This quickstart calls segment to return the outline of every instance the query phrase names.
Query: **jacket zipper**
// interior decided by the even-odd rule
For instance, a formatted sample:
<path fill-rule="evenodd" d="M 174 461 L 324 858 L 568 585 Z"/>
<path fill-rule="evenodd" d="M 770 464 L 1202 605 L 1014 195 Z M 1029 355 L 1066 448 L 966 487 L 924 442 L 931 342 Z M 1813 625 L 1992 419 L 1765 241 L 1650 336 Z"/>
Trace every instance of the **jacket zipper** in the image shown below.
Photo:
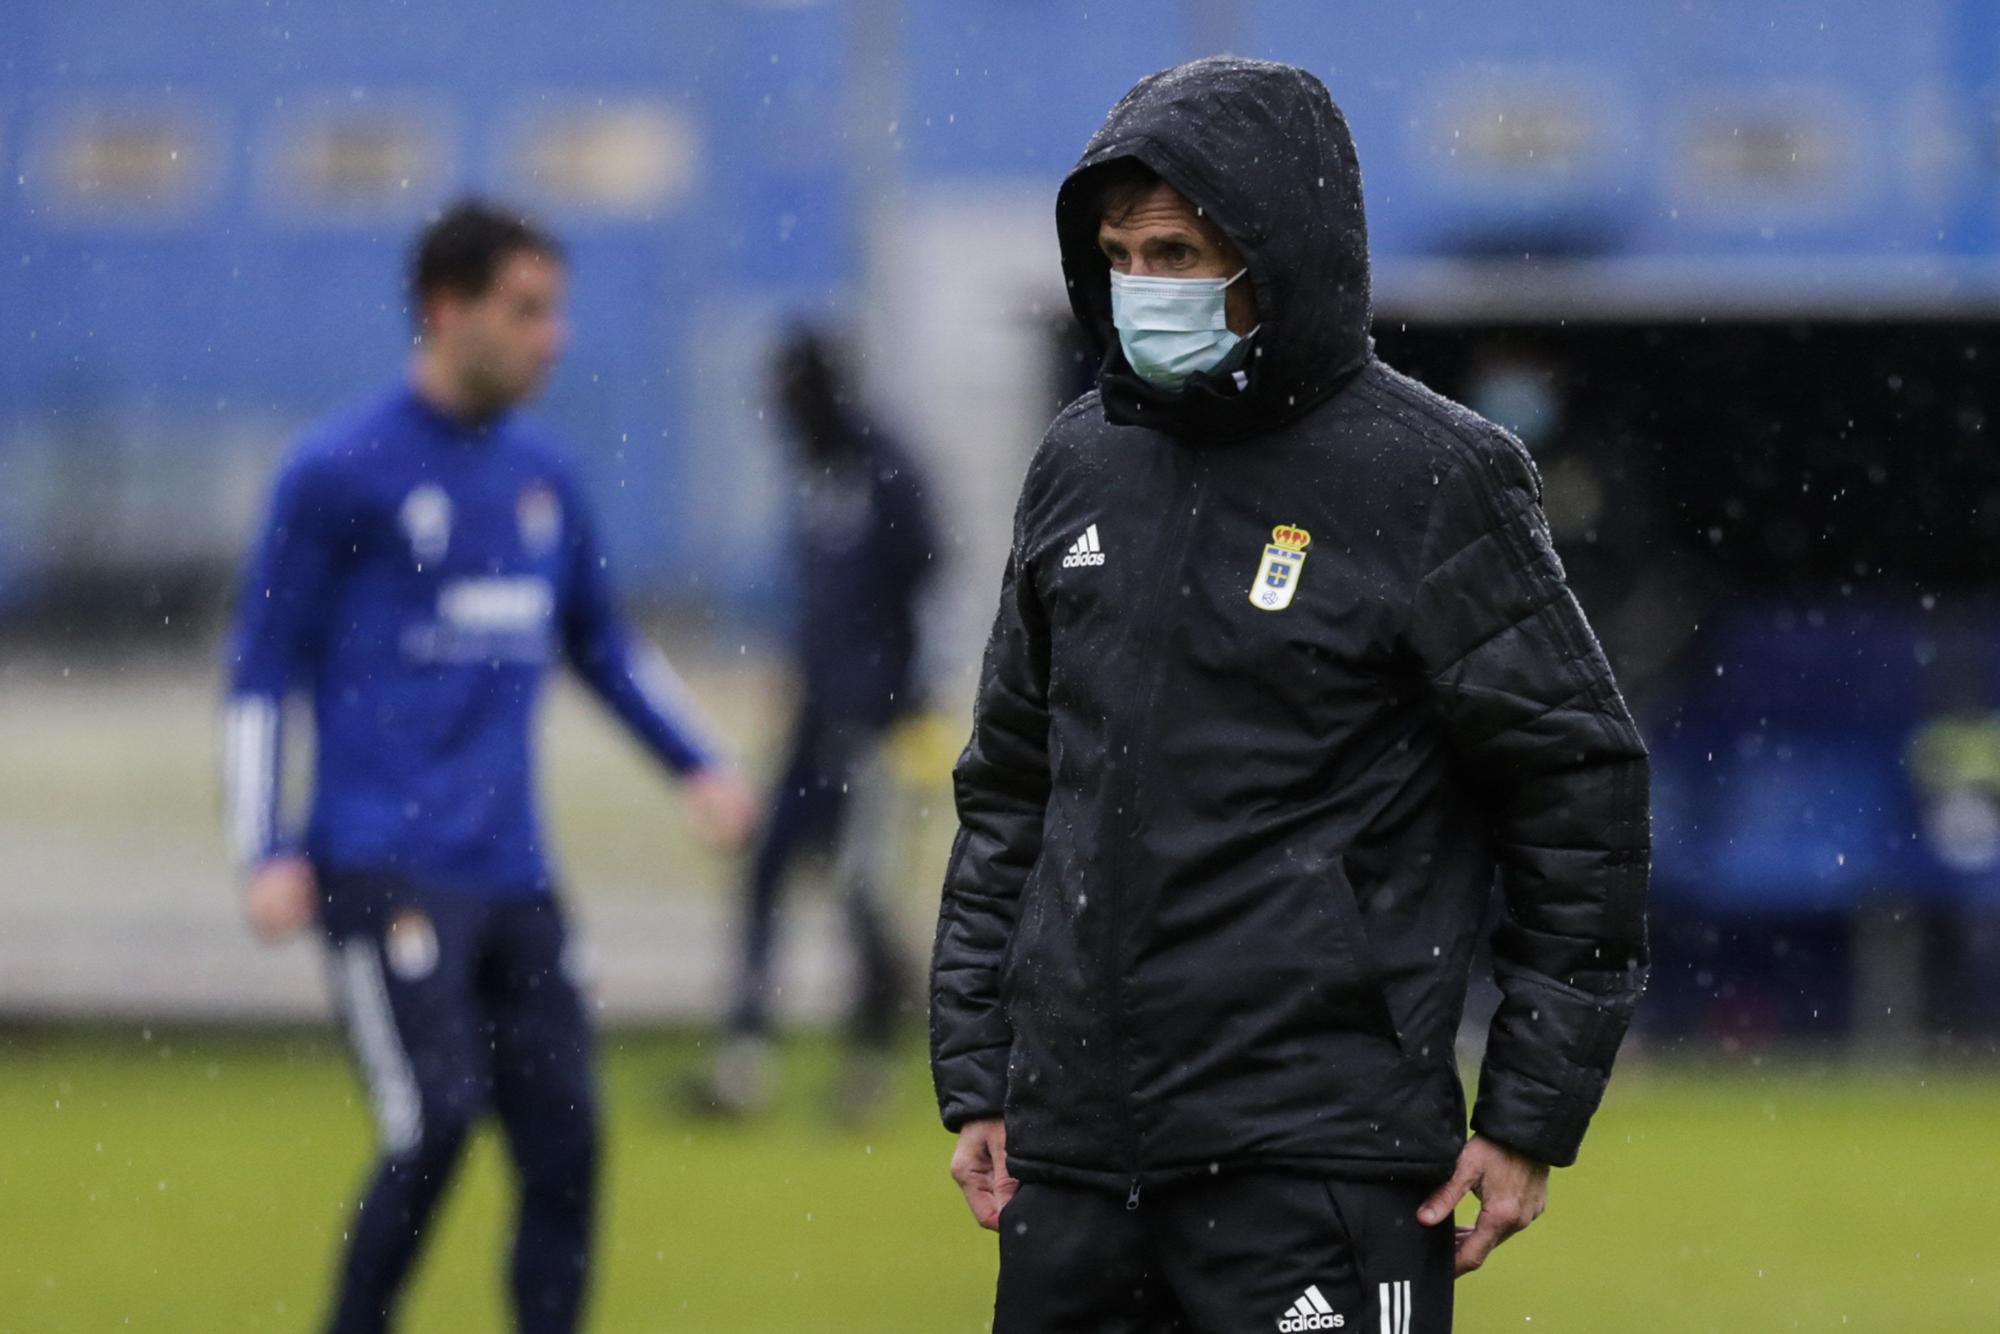
<path fill-rule="evenodd" d="M 1169 559 L 1161 562 L 1161 573 L 1147 597 L 1132 610 L 1143 626 L 1155 628 L 1146 640 L 1144 656 L 1152 662 L 1152 673 L 1138 717 L 1149 720 L 1167 670 L 1162 650 L 1173 619 L 1163 615 L 1166 599 L 1182 577 L 1193 532 L 1206 491 L 1208 457 L 1197 447 L 1172 442 L 1167 448 L 1186 451 L 1193 478 L 1184 495 L 1170 496 L 1170 503 L 1185 504 Z M 1124 953 L 1120 936 L 1114 934 L 1112 942 L 1112 1003 L 1110 1013 L 1117 1067 L 1122 1088 L 1121 1107 L 1126 1128 L 1127 1160 L 1132 1177 L 1125 1208 L 1131 1212 L 1139 1207 L 1141 1186 L 1139 1133 L 1136 1121 L 1125 1031 Z M 1141 746 L 1125 780 L 1127 821 L 1136 821 L 1140 816 L 1148 752 Z M 1115 933 L 1123 904 L 1115 900 L 1107 918 Z"/>

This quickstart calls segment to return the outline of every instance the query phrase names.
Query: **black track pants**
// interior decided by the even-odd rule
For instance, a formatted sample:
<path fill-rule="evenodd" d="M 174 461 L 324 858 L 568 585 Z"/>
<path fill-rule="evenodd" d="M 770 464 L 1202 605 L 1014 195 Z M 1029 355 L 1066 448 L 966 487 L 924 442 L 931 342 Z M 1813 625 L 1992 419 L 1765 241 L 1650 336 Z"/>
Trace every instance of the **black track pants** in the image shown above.
<path fill-rule="evenodd" d="M 994 1334 L 1265 1334 L 1339 1330 L 1370 1334 L 1444 1334 L 1451 1329 L 1453 1225 L 1423 1228 L 1414 1215 L 1429 1191 L 1421 1186 L 1335 1181 L 1273 1173 L 1240 1173 L 1146 1190 L 1133 1208 L 1123 1194 L 1063 1185 L 1024 1182 L 1000 1218 L 1001 1261 Z"/>
<path fill-rule="evenodd" d="M 498 1115 L 517 1173 L 521 1195 L 509 1279 L 519 1334 L 568 1334 L 580 1326 L 593 1234 L 598 1138 L 591 1032 L 584 1001 L 566 963 L 568 934 L 558 905 L 548 896 L 497 899 L 417 891 L 385 881 L 333 880 L 323 914 L 336 997 L 377 1113 L 381 1154 L 350 1226 L 329 1330 L 337 1334 L 376 1334 L 389 1328 L 437 1203 L 457 1168 L 469 1131 L 488 1110 Z"/>

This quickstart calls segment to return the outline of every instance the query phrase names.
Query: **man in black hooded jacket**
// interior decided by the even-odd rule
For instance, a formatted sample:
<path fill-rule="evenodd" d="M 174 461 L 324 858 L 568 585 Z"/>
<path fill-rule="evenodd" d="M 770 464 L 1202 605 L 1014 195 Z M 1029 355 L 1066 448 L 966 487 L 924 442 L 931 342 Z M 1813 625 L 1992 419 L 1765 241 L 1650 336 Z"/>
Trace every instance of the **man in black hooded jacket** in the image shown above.
<path fill-rule="evenodd" d="M 947 874 L 932 968 L 932 1068 L 945 1125 L 960 1134 L 952 1168 L 979 1222 L 1002 1233 L 996 1331 L 1448 1330 L 1452 1282 L 1542 1209 L 1548 1168 L 1573 1162 L 1643 983 L 1649 845 L 1646 752 L 1550 545 L 1533 464 L 1507 433 L 1374 359 L 1360 174 L 1346 122 L 1319 81 L 1290 66 L 1217 57 L 1148 76 L 1115 106 L 1057 196 L 1058 236 L 1075 314 L 1104 357 L 1098 386 L 1059 415 L 1026 475 L 969 742 L 954 775 L 961 826 Z M 1469 1139 L 1453 1043 L 1496 874 L 1505 906 L 1490 940 L 1502 1001 L 1489 1031 Z M 1469 1190 L 1482 1200 L 1476 1226 L 1453 1234 L 1452 1209 Z"/>

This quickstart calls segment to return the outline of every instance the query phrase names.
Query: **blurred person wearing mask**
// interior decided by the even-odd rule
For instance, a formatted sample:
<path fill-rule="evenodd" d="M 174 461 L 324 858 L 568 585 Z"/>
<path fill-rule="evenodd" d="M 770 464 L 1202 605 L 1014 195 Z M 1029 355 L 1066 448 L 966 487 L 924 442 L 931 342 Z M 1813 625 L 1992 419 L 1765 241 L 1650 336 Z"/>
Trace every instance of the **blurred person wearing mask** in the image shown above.
<path fill-rule="evenodd" d="M 1114 107 L 1057 196 L 1058 237 L 1074 313 L 1103 357 L 1097 388 L 1060 413 L 1027 471 L 968 744 L 955 772 L 961 826 L 944 887 L 932 973 L 932 1069 L 958 1181 L 978 1222 L 1001 1233 L 996 1331 L 1448 1330 L 1455 1281 L 1544 1209 L 1549 1168 L 1573 1162 L 1642 988 L 1649 847 L 1647 755 L 1550 544 L 1533 463 L 1510 435 L 1374 358 L 1360 170 L 1346 122 L 1319 80 L 1292 66 L 1216 57 L 1148 76 Z M 1469 1138 L 1454 1043 L 1496 873 L 1505 901 L 1491 945 L 1503 999 L 1489 1031 Z M 1482 1201 L 1475 1226 L 1454 1230 L 1453 1209 L 1468 1191 Z"/>
<path fill-rule="evenodd" d="M 259 937 L 279 942 L 316 923 L 326 945 L 333 995 L 376 1112 L 380 1157 L 350 1228 L 329 1329 L 345 1332 L 388 1328 L 408 1271 L 473 1124 L 489 1110 L 500 1119 L 519 1179 L 520 1205 L 510 1278 L 518 1329 L 565 1332 L 578 1327 L 589 1267 L 599 1143 L 590 1025 L 533 795 L 531 725 L 548 670 L 563 659 L 684 786 L 701 830 L 721 847 L 740 844 L 754 815 L 748 790 L 708 742 L 665 658 L 634 634 L 619 611 L 588 504 L 560 445 L 512 411 L 538 394 L 565 343 L 565 271 L 559 244 L 516 214 L 469 201 L 450 209 L 420 236 L 409 281 L 418 334 L 407 380 L 374 402 L 313 429 L 285 463 L 243 584 L 229 653 L 225 743 L 227 832 L 246 876 L 245 912 Z M 301 840 L 281 830 L 281 717 L 292 690 L 311 693 L 316 747 L 311 812 Z"/>
<path fill-rule="evenodd" d="M 1702 561 L 1692 556 L 1661 519 L 1675 510 L 1656 497 L 1657 473 L 1643 462 L 1653 443 L 1636 434 L 1645 388 L 1585 383 L 1563 364 L 1531 350 L 1490 352 L 1475 359 L 1463 379 L 1463 397 L 1479 414 L 1510 429 L 1529 451 L 1543 480 L 1544 508 L 1557 549 L 1571 552 L 1571 589 L 1586 608 L 1627 699 L 1642 718 L 1657 695 L 1680 679 L 1681 656 L 1692 645 L 1709 605 L 1721 594 Z"/>
<path fill-rule="evenodd" d="M 827 854 L 857 966 L 849 1045 L 833 1110 L 848 1121 L 866 1117 L 886 1090 L 892 1045 L 913 990 L 912 966 L 904 959 L 884 896 L 892 873 L 894 788 L 884 743 L 894 727 L 917 714 L 918 599 L 935 570 L 935 539 L 924 479 L 909 455 L 862 410 L 827 335 L 803 326 L 788 332 L 775 353 L 771 381 L 792 469 L 791 560 L 797 579 L 793 653 L 800 695 L 782 770 L 771 794 L 743 891 L 740 953 L 725 1038 L 712 1069 L 691 1090 L 696 1109 L 732 1117 L 762 1110 L 775 1090 L 772 1053 L 773 956 L 784 891 L 793 868 L 807 854 Z"/>

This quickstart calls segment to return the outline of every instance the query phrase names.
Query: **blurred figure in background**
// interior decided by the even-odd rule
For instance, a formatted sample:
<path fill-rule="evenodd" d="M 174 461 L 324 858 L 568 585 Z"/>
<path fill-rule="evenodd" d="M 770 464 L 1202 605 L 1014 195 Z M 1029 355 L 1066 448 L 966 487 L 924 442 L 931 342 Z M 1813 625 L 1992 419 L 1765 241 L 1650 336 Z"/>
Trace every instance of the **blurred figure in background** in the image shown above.
<path fill-rule="evenodd" d="M 852 1050 L 837 1101 L 847 1117 L 864 1116 L 885 1089 L 886 1057 L 911 990 L 910 966 L 902 956 L 884 903 L 893 790 L 884 755 L 885 735 L 916 708 L 917 598 L 934 568 L 934 537 L 923 478 L 907 454 L 862 412 L 825 334 L 801 327 L 786 335 L 775 354 L 772 388 L 790 444 L 795 487 L 790 564 L 799 572 L 795 657 L 801 695 L 782 774 L 772 794 L 744 890 L 741 953 L 723 1047 L 694 1091 L 697 1107 L 726 1115 L 748 1114 L 766 1104 L 772 1092 L 772 961 L 781 900 L 792 865 L 806 852 L 829 853 L 856 957 L 856 993 L 850 1023 Z"/>
<path fill-rule="evenodd" d="M 1660 494 L 1654 459 L 1665 449 L 1657 428 L 1649 428 L 1647 408 L 1659 395 L 1645 380 L 1607 370 L 1597 374 L 1556 352 L 1529 344 L 1513 348 L 1496 338 L 1496 346 L 1478 351 L 1458 375 L 1440 376 L 1447 392 L 1455 391 L 1475 411 L 1512 431 L 1533 456 L 1543 481 L 1545 511 L 1556 547 L 1569 556 L 1570 586 L 1595 627 L 1625 697 L 1642 717 L 1658 693 L 1672 684 L 1717 591 L 1665 517 L 1676 512 Z M 1600 347 L 1602 361 L 1611 362 L 1616 353 Z"/>
<path fill-rule="evenodd" d="M 578 1327 L 590 1256 L 598 1140 L 591 1034 L 532 794 L 531 727 L 541 684 L 561 656 L 668 769 L 682 776 L 703 832 L 723 846 L 741 843 L 754 816 L 748 789 L 707 743 L 666 660 L 630 632 L 618 610 L 588 509 L 562 450 L 510 411 L 539 392 L 565 341 L 565 267 L 556 241 L 512 213 L 469 202 L 447 211 L 420 239 L 410 280 L 419 336 L 408 380 L 369 406 L 315 430 L 286 463 L 242 590 L 231 652 L 226 763 L 228 832 L 247 877 L 246 914 L 260 937 L 281 941 L 317 920 L 326 942 L 335 998 L 374 1103 L 382 1154 L 350 1230 L 330 1329 L 383 1330 L 471 1125 L 490 1108 L 501 1118 L 522 1194 L 510 1281 L 519 1330 L 564 1332 Z M 312 692 L 317 763 L 310 824 L 298 845 L 280 832 L 280 719 L 293 688 Z"/>

